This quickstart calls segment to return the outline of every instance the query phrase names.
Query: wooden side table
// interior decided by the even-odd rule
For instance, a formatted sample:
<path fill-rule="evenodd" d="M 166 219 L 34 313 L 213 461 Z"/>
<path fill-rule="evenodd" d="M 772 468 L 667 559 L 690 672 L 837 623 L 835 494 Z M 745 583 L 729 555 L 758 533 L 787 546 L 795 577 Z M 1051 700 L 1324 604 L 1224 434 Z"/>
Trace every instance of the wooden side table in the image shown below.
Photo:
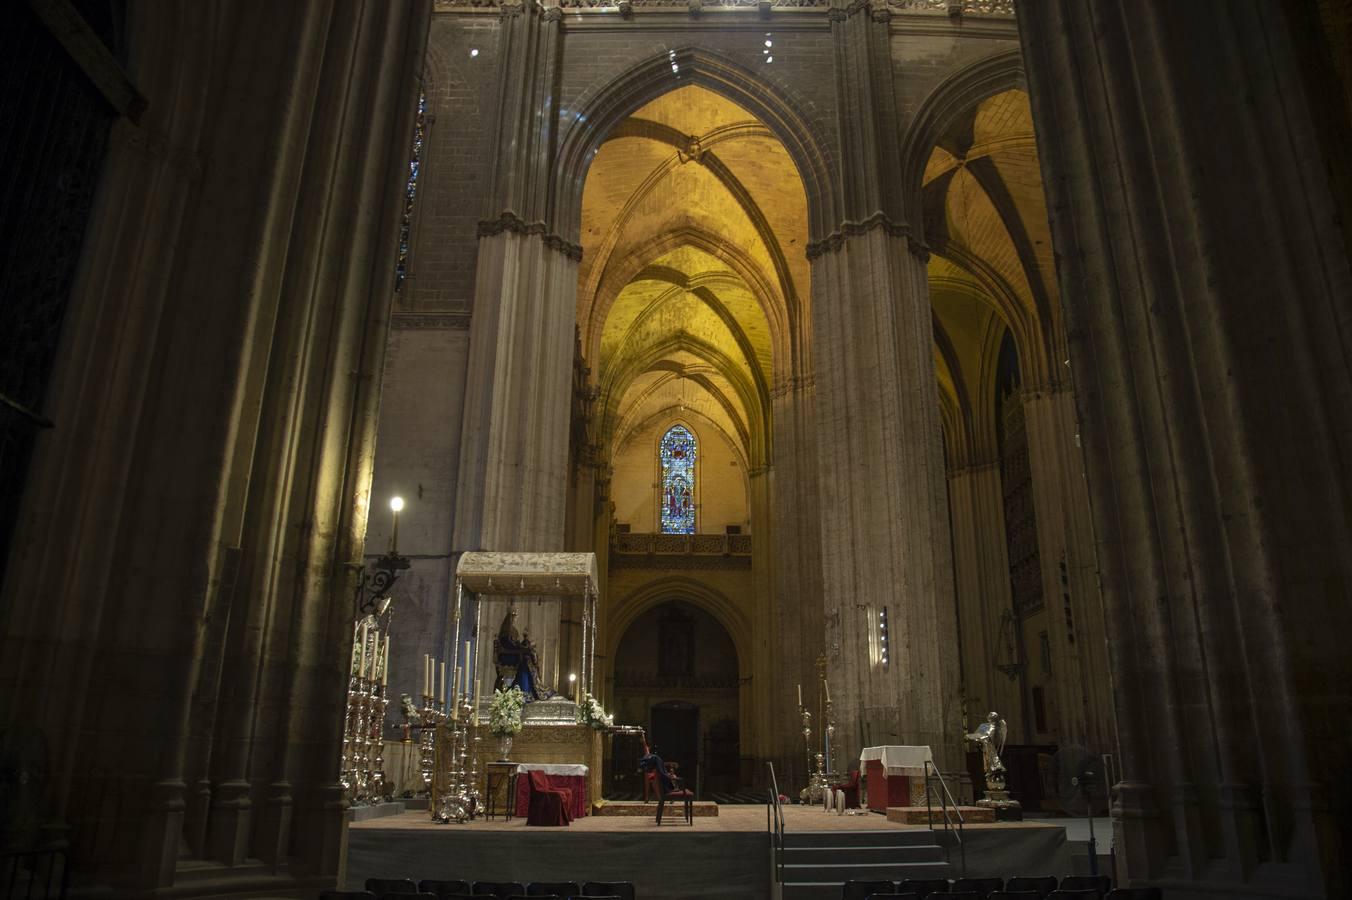
<path fill-rule="evenodd" d="M 518 762 L 494 762 L 485 763 L 486 777 L 486 800 L 485 819 L 491 819 L 498 814 L 499 794 L 502 794 L 502 814 L 507 822 L 515 815 L 515 803 Z"/>

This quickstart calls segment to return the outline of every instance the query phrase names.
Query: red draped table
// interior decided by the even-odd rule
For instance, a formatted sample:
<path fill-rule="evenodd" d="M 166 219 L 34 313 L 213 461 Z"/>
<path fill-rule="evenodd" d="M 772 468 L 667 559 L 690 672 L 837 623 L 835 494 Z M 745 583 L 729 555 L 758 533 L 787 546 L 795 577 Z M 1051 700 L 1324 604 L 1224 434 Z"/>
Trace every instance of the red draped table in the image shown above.
<path fill-rule="evenodd" d="M 925 763 L 932 760 L 930 746 L 889 745 L 864 748 L 859 759 L 867 787 L 867 805 L 870 810 L 885 812 L 888 807 L 921 807 L 925 805 Z"/>
<path fill-rule="evenodd" d="M 572 791 L 568 813 L 573 818 L 580 818 L 589 815 L 589 795 L 587 781 L 589 770 L 586 765 L 523 763 L 517 766 L 515 813 L 524 817 L 529 807 L 530 777 L 519 777 L 533 771 L 544 774 L 551 789 L 564 789 Z"/>

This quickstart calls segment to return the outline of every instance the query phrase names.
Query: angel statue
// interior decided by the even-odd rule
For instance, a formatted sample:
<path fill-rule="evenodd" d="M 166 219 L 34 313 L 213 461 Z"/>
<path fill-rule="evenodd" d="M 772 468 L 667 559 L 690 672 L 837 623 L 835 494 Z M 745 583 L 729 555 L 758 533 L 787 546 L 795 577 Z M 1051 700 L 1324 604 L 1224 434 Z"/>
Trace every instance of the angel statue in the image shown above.
<path fill-rule="evenodd" d="M 966 740 L 978 744 L 982 751 L 987 791 L 1003 791 L 1005 787 L 1005 767 L 999 755 L 1004 751 L 1007 729 L 1006 723 L 995 711 L 988 713 L 986 720 L 973 732 L 965 735 Z"/>

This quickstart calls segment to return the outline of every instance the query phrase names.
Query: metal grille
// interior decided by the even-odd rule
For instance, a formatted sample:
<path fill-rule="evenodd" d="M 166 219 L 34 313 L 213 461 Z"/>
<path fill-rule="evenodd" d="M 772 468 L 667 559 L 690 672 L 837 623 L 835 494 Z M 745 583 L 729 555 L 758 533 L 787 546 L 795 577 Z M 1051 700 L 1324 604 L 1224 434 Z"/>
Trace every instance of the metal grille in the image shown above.
<path fill-rule="evenodd" d="M 52 425 L 41 413 L 114 112 L 26 4 L 7 4 L 0 16 L 0 578 L 13 535 L 16 515 L 37 431 Z M 123 17 L 121 3 L 89 2 L 75 4 L 89 19 L 91 30 L 119 56 Z"/>

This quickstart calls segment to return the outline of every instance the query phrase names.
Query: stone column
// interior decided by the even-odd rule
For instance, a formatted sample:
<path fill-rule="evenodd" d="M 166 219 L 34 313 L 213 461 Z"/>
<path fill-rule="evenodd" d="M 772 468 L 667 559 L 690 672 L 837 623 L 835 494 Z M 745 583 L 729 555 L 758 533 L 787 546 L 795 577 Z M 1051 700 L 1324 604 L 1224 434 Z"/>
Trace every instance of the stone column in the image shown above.
<path fill-rule="evenodd" d="M 1005 611 L 1013 613 L 1000 470 L 998 461 L 972 463 L 948 473 L 948 487 L 952 524 L 954 569 L 963 682 L 968 727 L 975 727 L 987 711 L 996 710 L 1008 721 L 1011 743 L 1023 740 L 1022 710 L 1023 703 L 1019 681 L 997 670 L 996 666 L 1008 656 L 1001 632 Z"/>
<path fill-rule="evenodd" d="M 1078 430 L 1073 395 L 1067 387 L 1057 386 L 1023 391 L 1023 398 L 1045 603 L 1049 613 L 1049 639 L 1058 664 L 1054 676 L 1058 698 L 1058 731 L 1063 744 L 1079 744 L 1100 752 L 1112 752 L 1116 744 L 1107 660 L 1108 652 L 1101 595 L 1098 583 L 1088 489 L 1085 479 L 1082 451 L 1076 444 Z"/>
<path fill-rule="evenodd" d="M 834 658 L 823 622 L 823 595 L 821 569 L 822 537 L 819 518 L 818 441 L 814 409 L 815 389 L 809 375 L 790 376 L 773 392 L 774 462 L 771 470 L 773 506 L 770 527 L 752 536 L 757 545 L 772 545 L 771 563 L 776 655 L 770 672 L 758 673 L 763 677 L 773 675 L 777 682 L 768 699 L 773 706 L 770 758 L 774 761 L 782 790 L 789 794 L 788 786 L 803 781 L 803 750 L 795 686 L 816 684 L 815 660 L 823 652 Z"/>
<path fill-rule="evenodd" d="M 828 662 L 841 752 L 856 753 L 862 745 L 884 743 L 928 744 L 945 771 L 958 771 L 960 760 L 957 641 L 939 409 L 935 389 L 932 322 L 924 248 L 911 246 L 899 198 L 898 132 L 893 94 L 886 6 L 841 3 L 830 10 L 836 68 L 842 209 L 845 215 L 836 232 L 810 246 L 821 506 L 822 554 L 826 627 L 833 650 Z M 870 655 L 869 637 L 881 607 L 888 607 L 890 656 L 887 666 Z"/>
<path fill-rule="evenodd" d="M 1352 505 L 1352 341 L 1346 302 L 1352 291 L 1346 242 L 1327 172 L 1345 164 L 1345 149 L 1327 141 L 1316 113 L 1324 88 L 1306 81 L 1308 63 L 1293 41 L 1313 7 L 1248 0 L 1202 0 L 1192 3 L 1051 0 L 1017 7 L 1065 310 L 1105 605 L 1122 774 L 1114 815 L 1118 852 L 1129 880 L 1162 885 L 1167 893 L 1194 897 L 1287 892 L 1319 897 L 1346 896 L 1350 753 L 1345 724 L 1352 718 L 1352 656 L 1345 648 L 1352 621 Z"/>
<path fill-rule="evenodd" d="M 126 894 L 174 887 L 184 848 L 227 864 L 214 870 L 199 859 L 193 869 L 228 892 L 301 891 L 335 883 L 345 831 L 344 798 L 336 782 L 347 671 L 353 561 L 361 558 L 375 413 L 406 153 L 420 59 L 431 4 L 361 7 L 307 2 L 275 7 L 235 6 L 204 22 L 173 4 L 151 3 L 133 10 L 133 68 L 152 109 L 138 130 L 123 125 L 101 191 L 76 292 L 53 407 L 64 423 L 36 458 L 29 524 L 41 539 L 11 566 L 3 658 L 7 720 L 39 729 L 54 750 L 50 819 L 70 826 L 76 877 Z M 245 855 L 277 860 L 288 860 L 263 889 L 257 871 L 232 869 Z"/>
<path fill-rule="evenodd" d="M 568 470 L 568 446 L 579 248 L 559 237 L 547 221 L 551 133 L 556 124 L 554 91 L 559 41 L 559 10 L 529 0 L 502 8 L 493 169 L 485 221 L 481 221 L 454 533 L 456 550 L 560 551 L 564 549 Z M 519 625 L 541 649 L 541 672 L 553 672 L 561 645 L 561 605 L 556 599 L 518 601 Z M 490 598 L 479 606 L 483 633 L 496 634 L 510 601 Z M 474 667 L 485 694 L 492 689 L 491 643 L 485 641 Z"/>

